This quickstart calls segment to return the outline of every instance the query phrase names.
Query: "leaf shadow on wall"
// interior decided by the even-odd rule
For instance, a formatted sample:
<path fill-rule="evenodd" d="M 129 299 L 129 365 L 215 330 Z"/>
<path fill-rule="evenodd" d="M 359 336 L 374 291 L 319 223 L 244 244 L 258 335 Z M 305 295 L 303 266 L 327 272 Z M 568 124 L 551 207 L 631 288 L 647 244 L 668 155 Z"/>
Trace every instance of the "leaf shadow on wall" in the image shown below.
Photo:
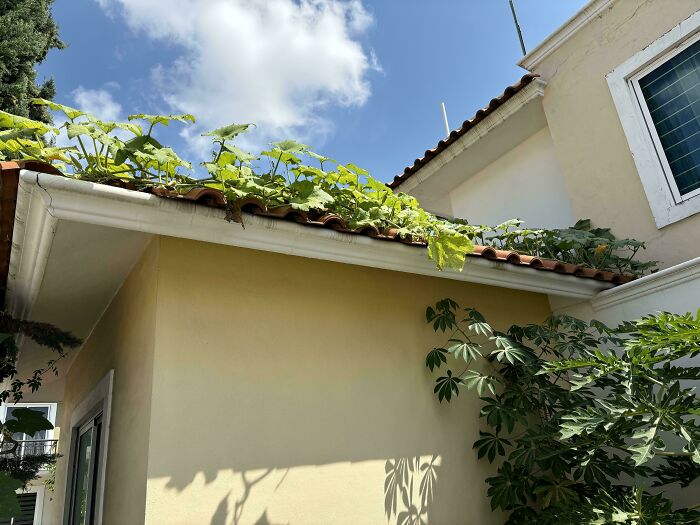
<path fill-rule="evenodd" d="M 394 515 L 397 525 L 428 525 L 428 510 L 433 500 L 439 467 L 439 456 L 433 455 L 428 458 L 419 456 L 398 458 L 386 461 L 385 468 L 386 476 L 384 484 L 384 496 L 386 517 L 389 523 Z"/>
<path fill-rule="evenodd" d="M 241 479 L 244 487 L 243 492 L 234 504 L 232 511 L 232 516 L 229 507 L 229 501 L 232 491 L 229 491 L 221 500 L 211 520 L 210 525 L 241 525 L 245 506 L 254 486 L 259 483 L 273 472 L 273 469 L 267 469 L 265 472 L 251 479 L 247 477 L 245 472 L 241 474 Z M 274 523 L 267 517 L 267 510 L 265 510 L 261 516 L 253 523 L 256 525 L 286 525 L 279 523 Z M 276 490 L 282 484 L 289 469 L 288 470 L 277 485 Z"/>

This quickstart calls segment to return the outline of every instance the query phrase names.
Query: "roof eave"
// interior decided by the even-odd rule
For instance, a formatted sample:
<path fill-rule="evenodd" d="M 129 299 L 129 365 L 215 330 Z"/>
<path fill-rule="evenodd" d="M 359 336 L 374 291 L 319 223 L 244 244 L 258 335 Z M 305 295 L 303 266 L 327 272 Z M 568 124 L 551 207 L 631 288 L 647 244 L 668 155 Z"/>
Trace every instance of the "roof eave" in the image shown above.
<path fill-rule="evenodd" d="M 541 63 L 544 61 L 591 21 L 600 15 L 607 8 L 616 0 L 592 0 L 546 38 L 522 58 L 517 64 L 530 72 L 536 72 Z"/>
<path fill-rule="evenodd" d="M 50 254 L 54 221 L 71 221 L 152 234 L 176 237 L 383 269 L 580 299 L 590 299 L 600 291 L 614 286 L 610 282 L 581 278 L 493 261 L 479 257 L 468 258 L 463 271 L 438 271 L 423 249 L 394 242 L 381 242 L 365 236 L 306 226 L 287 221 L 243 213 L 245 228 L 225 221 L 225 210 L 168 199 L 140 192 L 30 171 L 23 171 L 20 176 L 21 190 L 18 194 L 17 210 L 30 210 L 30 200 L 34 208 L 16 221 L 16 241 L 12 244 L 11 264 L 16 270 L 11 272 L 8 282 L 7 306 L 18 315 L 30 311 L 42 279 L 42 263 Z"/>

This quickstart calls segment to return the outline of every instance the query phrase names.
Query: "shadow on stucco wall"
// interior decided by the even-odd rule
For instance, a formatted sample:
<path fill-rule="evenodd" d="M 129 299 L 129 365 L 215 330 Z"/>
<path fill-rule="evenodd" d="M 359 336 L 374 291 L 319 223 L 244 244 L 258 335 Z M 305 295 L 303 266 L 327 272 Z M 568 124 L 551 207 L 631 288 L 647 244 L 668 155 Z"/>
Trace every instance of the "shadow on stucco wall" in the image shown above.
<path fill-rule="evenodd" d="M 386 476 L 384 484 L 385 504 L 385 511 L 388 522 L 392 522 L 392 517 L 396 517 L 397 523 L 408 525 L 426 525 L 428 521 L 428 510 L 432 503 L 440 465 L 440 458 L 436 454 L 428 457 L 407 457 L 388 460 L 385 465 Z"/>
<path fill-rule="evenodd" d="M 247 501 L 254 486 L 259 483 L 273 472 L 273 469 L 268 469 L 256 477 L 250 478 L 244 473 L 240 474 L 243 485 L 243 492 L 237 499 L 234 504 L 233 509 L 229 509 L 229 500 L 233 491 L 229 491 L 221 500 L 211 520 L 210 525 L 240 525 L 245 507 Z M 255 525 L 284 525 L 280 523 L 274 523 L 267 517 L 267 510 L 265 510 L 261 516 L 255 521 Z M 277 484 L 277 488 L 280 486 L 286 477 L 286 473 Z"/>

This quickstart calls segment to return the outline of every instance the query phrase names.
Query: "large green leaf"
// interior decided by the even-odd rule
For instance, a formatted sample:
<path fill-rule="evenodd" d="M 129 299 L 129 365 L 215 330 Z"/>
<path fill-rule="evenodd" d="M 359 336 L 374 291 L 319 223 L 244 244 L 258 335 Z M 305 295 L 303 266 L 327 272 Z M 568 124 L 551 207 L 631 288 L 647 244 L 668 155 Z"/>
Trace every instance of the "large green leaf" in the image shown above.
<path fill-rule="evenodd" d="M 428 255 L 435 263 L 439 270 L 449 269 L 462 271 L 467 253 L 473 252 L 474 246 L 472 241 L 462 234 L 455 232 L 440 230 L 435 235 L 428 238 Z"/>
<path fill-rule="evenodd" d="M 207 133 L 203 134 L 203 136 L 208 136 L 216 138 L 214 139 L 226 140 L 230 140 L 234 138 L 242 133 L 249 131 L 247 130 L 254 124 L 231 124 L 226 126 L 213 130 Z"/>
<path fill-rule="evenodd" d="M 18 408 L 12 411 L 12 419 L 9 419 L 3 423 L 10 433 L 24 433 L 32 437 L 38 432 L 44 430 L 49 430 L 54 428 L 52 424 L 43 416 L 41 412 L 27 408 Z"/>
<path fill-rule="evenodd" d="M 34 98 L 29 102 L 34 105 L 46 106 L 55 111 L 60 111 L 64 113 L 71 121 L 81 116 L 87 115 L 86 113 L 80 110 L 71 107 L 56 103 L 52 101 L 40 98 Z"/>

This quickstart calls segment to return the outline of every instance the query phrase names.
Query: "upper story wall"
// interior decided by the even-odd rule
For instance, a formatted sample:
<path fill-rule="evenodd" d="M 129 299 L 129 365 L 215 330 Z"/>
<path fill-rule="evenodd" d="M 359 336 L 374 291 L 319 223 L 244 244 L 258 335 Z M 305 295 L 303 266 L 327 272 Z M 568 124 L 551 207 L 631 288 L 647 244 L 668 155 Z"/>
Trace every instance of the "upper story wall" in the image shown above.
<path fill-rule="evenodd" d="M 610 3 L 601 13 L 572 36 L 535 68 L 548 83 L 544 94 L 543 105 L 570 199 L 574 216 L 591 218 L 596 225 L 611 227 L 618 237 L 631 237 L 647 241 L 649 248 L 641 257 L 661 261 L 664 267 L 697 257 L 700 244 L 700 213 L 661 228 L 656 224 L 606 79 L 607 75 L 698 10 L 700 6 L 696 0 L 617 0 Z"/>
<path fill-rule="evenodd" d="M 576 222 L 571 207 L 570 199 L 563 181 L 560 167 L 548 128 L 545 127 L 469 178 L 449 193 L 454 216 L 466 219 L 473 223 L 495 225 L 514 218 L 521 218 L 528 227 L 562 228 L 570 226 Z M 451 161 L 459 164 L 460 156 Z"/>
<path fill-rule="evenodd" d="M 465 518 L 483 525 L 503 523 L 503 516 L 490 510 L 484 480 L 492 472 L 487 462 L 479 460 L 470 448 L 479 431 L 479 400 L 465 391 L 455 402 L 440 404 L 433 394 L 433 378 L 424 367 L 426 352 L 446 338 L 425 323 L 425 307 L 448 295 L 466 306 L 477 306 L 495 325 L 505 329 L 512 323 L 541 321 L 550 312 L 546 296 L 403 273 L 164 237 L 160 239 L 157 337 L 154 366 L 146 524 L 181 525 L 195 523 L 396 523 L 406 508 L 401 491 L 415 490 L 408 496 L 429 523 L 463 523 Z M 427 471 L 434 472 L 433 495 L 421 503 L 418 488 Z M 399 464 L 408 467 L 406 478 L 397 485 L 385 484 Z M 395 494 L 397 507 L 388 505 Z"/>

